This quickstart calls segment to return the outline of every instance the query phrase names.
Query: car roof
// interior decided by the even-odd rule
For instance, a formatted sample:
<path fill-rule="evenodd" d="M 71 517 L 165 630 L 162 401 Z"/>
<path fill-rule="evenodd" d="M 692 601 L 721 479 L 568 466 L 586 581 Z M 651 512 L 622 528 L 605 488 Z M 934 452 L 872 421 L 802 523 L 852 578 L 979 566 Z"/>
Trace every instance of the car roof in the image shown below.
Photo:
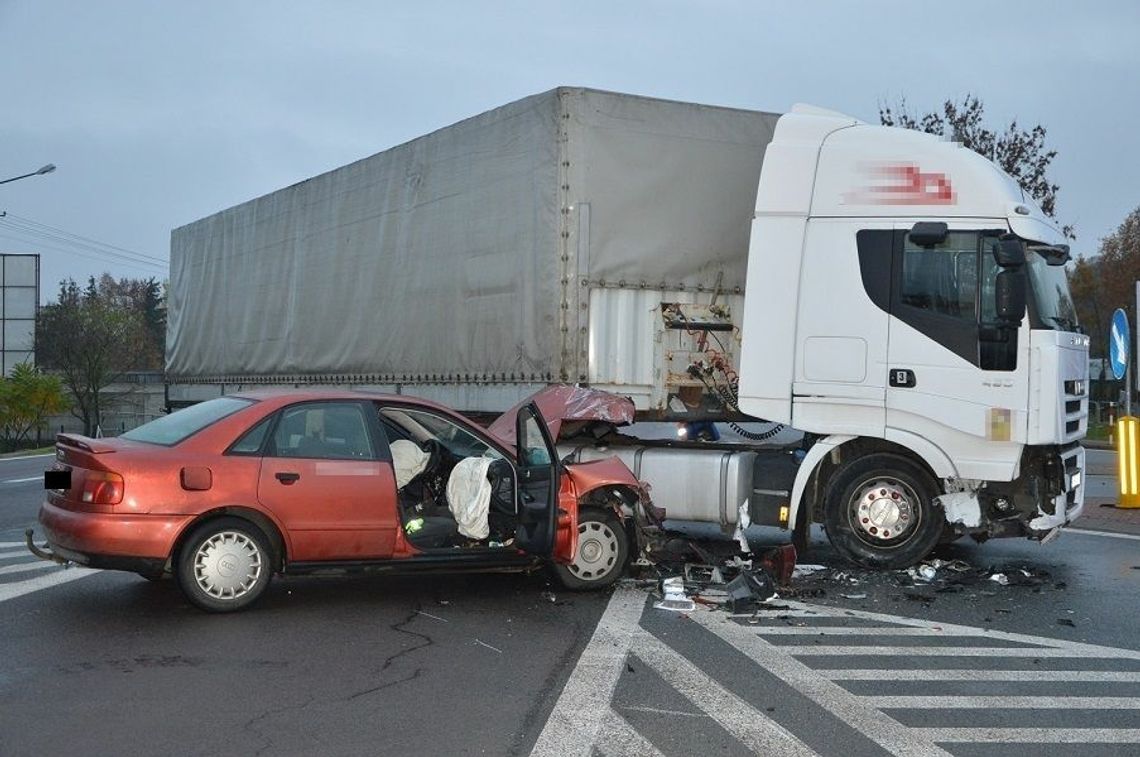
<path fill-rule="evenodd" d="M 360 389 L 337 389 L 287 388 L 275 389 L 271 388 L 234 392 L 224 396 L 262 401 L 269 400 L 277 400 L 276 404 L 315 400 L 374 400 L 394 403 L 409 404 L 442 410 L 451 413 L 458 413 L 454 409 L 427 399 L 410 395 L 385 393 Z"/>

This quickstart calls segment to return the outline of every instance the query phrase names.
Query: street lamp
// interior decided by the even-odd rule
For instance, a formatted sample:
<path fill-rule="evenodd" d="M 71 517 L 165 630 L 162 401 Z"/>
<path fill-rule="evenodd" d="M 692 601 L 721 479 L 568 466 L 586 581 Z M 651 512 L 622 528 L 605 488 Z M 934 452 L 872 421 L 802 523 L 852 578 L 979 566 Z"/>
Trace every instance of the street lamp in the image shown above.
<path fill-rule="evenodd" d="M 50 173 L 56 170 L 56 166 L 53 164 L 48 164 L 33 172 L 18 176 L 3 180 L 0 180 L 0 185 L 21 179 L 37 175 L 41 175 Z"/>

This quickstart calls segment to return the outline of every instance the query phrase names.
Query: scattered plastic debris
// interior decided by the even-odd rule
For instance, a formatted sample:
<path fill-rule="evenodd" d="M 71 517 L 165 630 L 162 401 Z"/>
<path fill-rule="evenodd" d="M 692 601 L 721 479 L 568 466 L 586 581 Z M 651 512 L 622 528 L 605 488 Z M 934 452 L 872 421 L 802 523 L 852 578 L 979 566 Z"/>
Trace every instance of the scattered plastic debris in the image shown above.
<path fill-rule="evenodd" d="M 728 583 L 726 589 L 729 608 L 733 613 L 737 613 L 758 603 L 764 602 L 778 597 L 771 579 L 765 571 L 743 571 Z"/>
<path fill-rule="evenodd" d="M 695 610 L 695 602 L 686 595 L 683 578 L 679 576 L 662 579 L 661 586 L 664 598 L 655 604 L 653 608 L 678 612 L 691 612 Z"/>
<path fill-rule="evenodd" d="M 799 564 L 795 566 L 792 574 L 792 578 L 800 578 L 815 573 L 827 570 L 826 566 L 817 564 Z"/>
<path fill-rule="evenodd" d="M 446 619 L 421 610 L 416 612 L 418 614 L 445 623 L 450 622 Z"/>
<path fill-rule="evenodd" d="M 1009 585 L 1009 579 L 1007 575 L 1003 573 L 995 573 L 990 576 L 990 580 L 999 584 L 1005 586 Z"/>
<path fill-rule="evenodd" d="M 475 641 L 478 644 L 494 651 L 497 653 L 502 654 L 502 650 L 484 642 L 476 638 Z"/>
<path fill-rule="evenodd" d="M 1058 618 L 1056 624 L 1069 627 L 1077 627 L 1074 621 L 1067 618 Z"/>
<path fill-rule="evenodd" d="M 553 603 L 557 601 L 556 595 L 552 592 L 548 591 L 541 592 L 541 598 Z"/>
<path fill-rule="evenodd" d="M 841 594 L 840 596 L 846 599 L 853 600 L 861 600 L 867 598 L 867 594 L 863 593 L 858 593 L 856 594 Z"/>

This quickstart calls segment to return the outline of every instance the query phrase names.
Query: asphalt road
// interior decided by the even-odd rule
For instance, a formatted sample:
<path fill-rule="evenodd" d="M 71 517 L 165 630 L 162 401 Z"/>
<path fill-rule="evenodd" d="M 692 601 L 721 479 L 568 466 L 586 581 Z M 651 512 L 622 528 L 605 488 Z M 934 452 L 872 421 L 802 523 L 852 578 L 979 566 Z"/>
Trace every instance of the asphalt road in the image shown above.
<path fill-rule="evenodd" d="M 1074 655 L 1069 674 L 1140 676 L 1140 664 L 1127 658 L 1140 649 L 1140 540 L 1069 532 L 1045 546 L 1018 540 L 954 543 L 938 555 L 997 572 L 1027 571 L 1034 580 L 1006 587 L 982 577 L 952 593 L 914 585 L 904 575 L 851 571 L 840 565 L 819 532 L 803 561 L 828 568 L 795 584 L 803 592 L 778 610 L 731 622 L 723 611 L 682 615 L 654 609 L 645 591 L 629 586 L 615 594 L 570 595 L 553 588 L 543 575 L 300 578 L 275 581 L 265 599 L 249 612 L 215 617 L 193 609 L 169 582 L 154 584 L 129 574 L 67 570 L 36 562 L 19 547 L 25 527 L 33 522 L 49 457 L 0 463 L 0 755 L 81 751 L 85 754 L 561 754 L 749 753 L 763 743 L 771 754 L 899 754 L 890 744 L 933 744 L 940 738 L 1000 737 L 997 747 L 967 743 L 943 747 L 952 754 L 1042 754 L 1042 746 L 1017 740 L 1024 723 L 1095 724 L 1080 746 L 1050 744 L 1047 754 L 1132 754 L 1140 741 L 1140 683 L 1038 683 L 1100 697 L 1098 686 L 1130 686 L 1113 706 L 1039 710 L 995 707 L 947 712 L 890 695 L 922 694 L 914 681 L 890 682 L 927 663 L 952 674 L 965 658 L 1018 676 L 1042 660 L 940 657 L 908 651 L 913 642 L 872 638 L 901 624 L 912 634 L 940 634 L 948 627 L 967 641 L 935 640 L 966 650 L 983 642 Z M 879 626 L 850 654 L 804 648 L 823 643 L 807 625 L 835 626 L 862 622 Z M 1035 693 L 1015 682 L 983 681 L 996 695 L 1012 700 Z M 755 547 L 783 540 L 779 533 L 754 530 Z M 869 669 L 888 679 L 884 688 L 857 679 Z M 18 595 L 12 588 L 30 581 L 43 588 Z M 990 728 L 983 736 L 961 734 L 964 725 Z M 767 642 L 761 651 L 752 648 L 757 633 Z"/>

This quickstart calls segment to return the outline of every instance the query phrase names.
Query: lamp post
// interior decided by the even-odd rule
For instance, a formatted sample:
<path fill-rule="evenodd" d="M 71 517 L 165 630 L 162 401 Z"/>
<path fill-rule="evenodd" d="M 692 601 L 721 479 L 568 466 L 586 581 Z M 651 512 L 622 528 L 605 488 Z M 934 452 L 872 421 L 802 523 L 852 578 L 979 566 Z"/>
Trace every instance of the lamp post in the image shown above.
<path fill-rule="evenodd" d="M 48 164 L 33 172 L 2 180 L 0 180 L 0 185 L 21 179 L 33 176 L 47 174 L 56 170 L 56 166 L 53 164 Z"/>

